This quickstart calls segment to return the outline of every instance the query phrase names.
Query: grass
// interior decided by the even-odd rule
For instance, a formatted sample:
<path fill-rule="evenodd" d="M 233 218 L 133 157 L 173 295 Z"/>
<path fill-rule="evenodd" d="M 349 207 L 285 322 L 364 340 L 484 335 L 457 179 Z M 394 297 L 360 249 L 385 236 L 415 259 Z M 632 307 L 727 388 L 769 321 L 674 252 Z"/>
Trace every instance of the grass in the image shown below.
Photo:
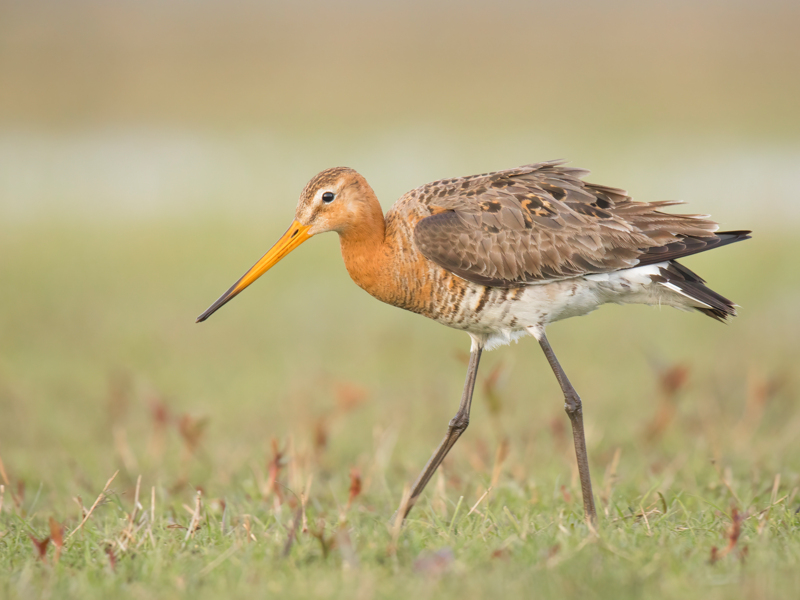
<path fill-rule="evenodd" d="M 699 315 L 638 307 L 613 307 L 551 327 L 550 339 L 584 400 L 590 457 L 601 520 L 595 533 L 584 524 L 574 456 L 557 386 L 536 344 L 525 342 L 484 356 L 471 425 L 401 531 L 389 519 L 456 410 L 468 346 L 464 335 L 375 302 L 348 282 L 332 235 L 308 244 L 206 324 L 195 326 L 192 319 L 265 250 L 282 225 L 230 224 L 223 219 L 211 222 L 88 225 L 31 223 L 6 230 L 0 238 L 0 275 L 7 291 L 0 300 L 0 457 L 3 462 L 0 520 L 0 597 L 247 597 L 269 595 L 332 598 L 414 597 L 783 598 L 800 584 L 800 516 L 796 361 L 798 356 L 796 245 L 791 237 L 760 234 L 753 241 L 687 260 L 719 290 L 742 304 L 741 316 L 727 328 Z M 34 543 L 52 538 L 41 554 Z"/>
<path fill-rule="evenodd" d="M 254 3 L 75 3 L 43 8 L 32 2 L 0 5 L 0 560 L 0 599 L 45 598 L 463 598 L 467 597 L 761 599 L 793 597 L 800 586 L 800 413 L 797 409 L 800 283 L 794 173 L 797 153 L 797 9 L 787 3 L 616 5 L 517 3 L 465 6 Z M 729 326 L 670 309 L 613 306 L 551 327 L 547 336 L 584 401 L 589 456 L 601 520 L 595 532 L 584 523 L 574 456 L 560 391 L 537 345 L 529 340 L 483 355 L 471 424 L 401 530 L 389 521 L 457 409 L 468 347 L 466 335 L 374 301 L 348 281 L 333 234 L 306 244 L 204 325 L 192 321 L 282 234 L 292 212 L 288 204 L 313 171 L 341 163 L 359 168 L 385 202 L 420 182 L 563 156 L 596 170 L 591 181 L 629 186 L 639 200 L 687 198 L 691 210 L 710 210 L 731 229 L 756 228 L 754 240 L 685 260 L 743 309 Z"/>

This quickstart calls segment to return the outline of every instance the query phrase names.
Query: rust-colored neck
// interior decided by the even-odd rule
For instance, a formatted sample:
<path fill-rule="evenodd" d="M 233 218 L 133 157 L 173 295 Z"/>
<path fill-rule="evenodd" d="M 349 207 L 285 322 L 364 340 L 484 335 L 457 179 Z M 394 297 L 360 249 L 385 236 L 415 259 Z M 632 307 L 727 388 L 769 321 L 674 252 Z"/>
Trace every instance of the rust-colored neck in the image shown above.
<path fill-rule="evenodd" d="M 385 221 L 381 207 L 372 189 L 364 182 L 358 194 L 357 209 L 353 219 L 346 228 L 340 230 L 340 244 L 343 258 L 348 272 L 355 283 L 372 295 L 383 300 L 390 282 L 387 262 L 389 257 L 385 241 Z"/>

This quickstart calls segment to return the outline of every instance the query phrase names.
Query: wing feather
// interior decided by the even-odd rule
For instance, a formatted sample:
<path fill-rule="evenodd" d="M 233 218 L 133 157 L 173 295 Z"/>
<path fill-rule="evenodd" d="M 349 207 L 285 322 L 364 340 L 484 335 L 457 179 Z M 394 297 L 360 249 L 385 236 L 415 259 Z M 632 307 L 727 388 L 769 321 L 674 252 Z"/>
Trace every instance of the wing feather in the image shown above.
<path fill-rule="evenodd" d="M 431 214 L 419 220 L 414 231 L 415 244 L 424 256 L 466 280 L 489 286 L 508 287 L 587 274 L 608 272 L 679 257 L 728 242 L 723 234 L 715 235 L 718 225 L 703 215 L 664 214 L 660 209 L 680 203 L 672 201 L 634 202 L 624 190 L 582 182 L 588 171 L 563 166 L 560 161 L 551 161 L 468 178 L 437 181 L 417 189 L 412 194 Z M 748 232 L 732 232 L 741 236 Z"/>

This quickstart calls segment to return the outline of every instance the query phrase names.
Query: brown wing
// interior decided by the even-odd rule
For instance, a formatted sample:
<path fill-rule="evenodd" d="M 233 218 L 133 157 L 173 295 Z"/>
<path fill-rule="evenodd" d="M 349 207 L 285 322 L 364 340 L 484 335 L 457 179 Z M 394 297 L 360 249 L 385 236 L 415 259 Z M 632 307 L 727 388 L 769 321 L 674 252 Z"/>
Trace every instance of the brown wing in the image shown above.
<path fill-rule="evenodd" d="M 478 176 L 434 182 L 411 192 L 430 215 L 417 222 L 414 233 L 415 242 L 424 256 L 466 280 L 489 286 L 507 287 L 586 274 L 608 272 L 683 256 L 725 242 L 714 234 L 718 224 L 697 215 L 674 215 L 660 212 L 660 208 L 680 203 L 667 201 L 650 203 L 634 202 L 623 190 L 585 183 L 580 179 L 587 171 L 566 167 L 558 160 Z"/>

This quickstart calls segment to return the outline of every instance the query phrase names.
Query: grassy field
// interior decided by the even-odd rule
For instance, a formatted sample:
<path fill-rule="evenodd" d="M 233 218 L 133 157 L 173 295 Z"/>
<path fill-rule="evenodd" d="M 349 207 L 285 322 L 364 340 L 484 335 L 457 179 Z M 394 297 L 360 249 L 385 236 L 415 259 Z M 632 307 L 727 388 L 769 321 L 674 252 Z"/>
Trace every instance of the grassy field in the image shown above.
<path fill-rule="evenodd" d="M 579 598 L 769 599 L 795 597 L 800 586 L 800 315 L 798 159 L 800 152 L 798 5 L 788 2 L 389 2 L 338 1 L 0 2 L 0 599 L 77 598 Z M 551 327 L 547 336 L 584 401 L 588 448 L 600 518 L 596 531 L 584 524 L 573 449 L 559 389 L 537 344 L 530 340 L 483 355 L 470 425 L 402 529 L 389 521 L 458 407 L 469 345 L 468 336 L 374 301 L 349 281 L 333 234 L 306 244 L 205 324 L 193 319 L 262 255 L 290 223 L 294 199 L 310 176 L 328 166 L 349 165 L 366 175 L 386 207 L 401 193 L 423 182 L 562 157 L 594 170 L 590 181 L 629 188 L 638 200 L 685 199 L 691 211 L 710 212 L 728 229 L 755 229 L 754 239 L 684 261 L 742 309 L 730 326 L 671 309 L 613 306 Z"/>
<path fill-rule="evenodd" d="M 551 340 L 585 402 L 588 442 L 601 519 L 596 533 L 584 525 L 569 432 L 557 386 L 536 344 L 529 341 L 485 355 L 471 425 L 401 531 L 388 524 L 408 482 L 415 478 L 457 407 L 468 344 L 467 336 L 374 301 L 348 281 L 332 234 L 305 246 L 207 323 L 195 326 L 192 319 L 267 248 L 283 227 L 218 221 L 100 226 L 34 223 L 5 230 L 0 238 L 0 273 L 5 291 L 0 308 L 0 456 L 4 464 L 0 541 L 0 597 L 246 597 L 266 594 L 329 598 L 503 596 L 565 597 L 781 598 L 800 584 L 800 496 L 797 306 L 800 277 L 792 265 L 799 249 L 792 238 L 759 232 L 754 240 L 685 261 L 742 306 L 740 317 L 725 327 L 701 315 L 639 307 L 613 307 L 551 327 Z M 33 541 L 53 538 L 40 555 Z M 81 529 L 82 517 L 100 499 Z"/>

